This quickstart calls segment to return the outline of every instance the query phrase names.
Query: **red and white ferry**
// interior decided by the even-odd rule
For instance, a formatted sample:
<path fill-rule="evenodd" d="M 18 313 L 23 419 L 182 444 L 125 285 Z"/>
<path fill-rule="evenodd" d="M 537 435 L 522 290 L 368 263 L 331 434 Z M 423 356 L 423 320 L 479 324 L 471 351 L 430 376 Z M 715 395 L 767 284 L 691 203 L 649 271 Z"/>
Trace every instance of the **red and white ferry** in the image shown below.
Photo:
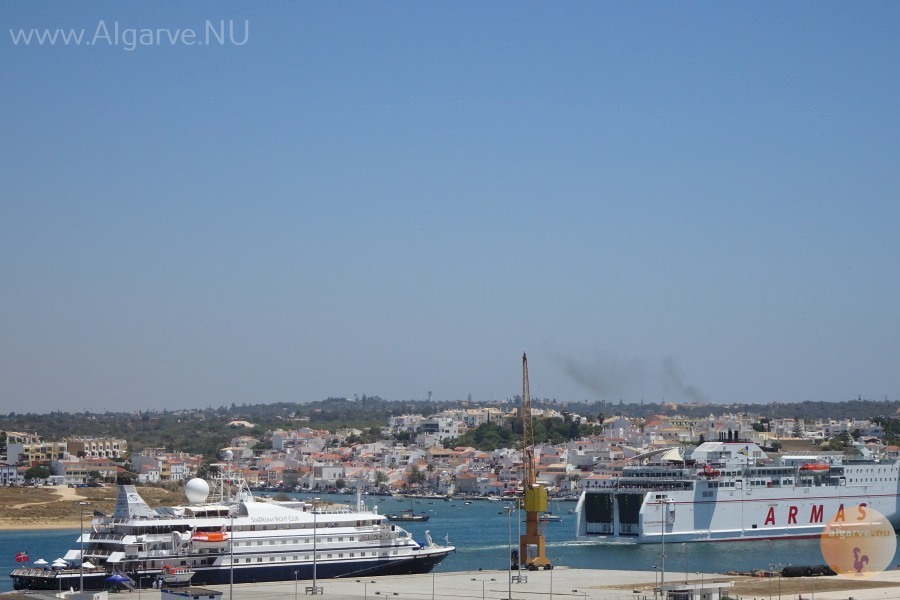
<path fill-rule="evenodd" d="M 604 486 L 583 491 L 577 505 L 577 539 L 622 543 L 646 543 L 801 538 L 819 536 L 831 518 L 857 519 L 873 509 L 888 519 L 896 531 L 900 525 L 899 500 L 900 464 L 894 460 L 878 460 L 865 450 L 861 458 L 849 458 L 841 453 L 822 453 L 813 455 L 779 456 L 772 461 L 755 443 L 717 441 L 700 444 L 684 461 L 655 466 L 629 466 Z"/>

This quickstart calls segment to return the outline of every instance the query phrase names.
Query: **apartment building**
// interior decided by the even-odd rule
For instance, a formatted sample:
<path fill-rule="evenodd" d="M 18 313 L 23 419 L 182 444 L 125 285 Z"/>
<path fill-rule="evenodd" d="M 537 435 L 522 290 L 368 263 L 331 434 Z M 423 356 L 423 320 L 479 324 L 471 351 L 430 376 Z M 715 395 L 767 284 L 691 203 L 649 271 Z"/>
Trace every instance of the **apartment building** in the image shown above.
<path fill-rule="evenodd" d="M 75 437 L 66 440 L 67 448 L 70 455 L 74 457 L 85 458 L 102 458 L 121 459 L 127 452 L 127 440 L 115 438 Z"/>
<path fill-rule="evenodd" d="M 31 466 L 43 463 L 48 463 L 55 460 L 63 460 L 69 456 L 66 442 L 29 441 L 25 442 L 7 443 L 7 461 L 12 464 L 31 465 Z"/>

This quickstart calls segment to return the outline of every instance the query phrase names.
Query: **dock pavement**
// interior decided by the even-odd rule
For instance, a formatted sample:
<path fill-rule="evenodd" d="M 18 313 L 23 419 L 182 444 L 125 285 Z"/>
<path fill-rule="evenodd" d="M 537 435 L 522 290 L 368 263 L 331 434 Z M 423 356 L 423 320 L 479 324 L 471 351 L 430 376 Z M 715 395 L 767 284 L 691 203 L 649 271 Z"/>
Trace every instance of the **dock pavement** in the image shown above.
<path fill-rule="evenodd" d="M 558 567 L 550 570 L 511 572 L 496 570 L 445 572 L 417 575 L 369 577 L 317 580 L 318 593 L 313 593 L 311 581 L 307 580 L 227 585 L 209 585 L 202 588 L 222 593 L 219 600 L 347 600 L 662 600 L 660 595 L 654 595 L 658 574 L 653 571 L 605 570 Z M 706 587 L 712 582 L 734 581 L 740 586 L 727 591 L 731 597 L 752 600 L 900 600 L 900 569 L 867 576 L 858 589 L 852 580 L 840 582 L 838 577 L 768 578 L 737 577 L 725 574 L 669 573 L 664 583 Z M 162 600 L 160 590 L 146 589 L 110 595 L 109 600 Z M 784 581 L 784 590 L 779 590 L 778 580 Z M 880 585 L 884 587 L 861 587 L 864 585 Z"/>
<path fill-rule="evenodd" d="M 558 567 L 551 570 L 521 571 L 522 581 L 512 579 L 521 572 L 497 570 L 446 572 L 418 575 L 318 580 L 317 585 L 322 588 L 322 595 L 307 593 L 310 581 L 268 583 L 263 584 L 234 586 L 234 600 L 317 600 L 478 600 L 661 600 L 661 595 L 654 596 L 654 589 L 659 583 L 658 574 L 653 571 L 605 570 Z M 722 590 L 745 600 L 900 600 L 900 569 L 866 577 L 866 585 L 881 582 L 886 587 L 854 588 L 854 581 L 841 577 L 804 577 L 783 579 L 785 591 L 799 584 L 803 592 L 778 594 L 778 578 L 755 578 L 703 573 L 668 573 L 665 585 L 709 586 L 711 581 L 733 581 L 741 583 L 741 588 L 753 590 L 750 594 L 737 592 L 739 588 Z M 208 587 L 223 592 L 221 600 L 229 600 L 229 585 Z M 830 587 L 842 587 L 837 590 L 826 590 Z"/>

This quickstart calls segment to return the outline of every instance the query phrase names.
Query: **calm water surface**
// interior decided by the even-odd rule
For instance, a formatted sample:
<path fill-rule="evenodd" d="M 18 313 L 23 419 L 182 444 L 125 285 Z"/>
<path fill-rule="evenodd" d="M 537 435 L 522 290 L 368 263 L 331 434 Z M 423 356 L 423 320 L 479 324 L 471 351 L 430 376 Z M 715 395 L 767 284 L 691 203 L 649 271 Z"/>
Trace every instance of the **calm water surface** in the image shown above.
<path fill-rule="evenodd" d="M 483 569 L 502 569 L 506 567 L 509 547 L 516 547 L 521 524 L 516 514 L 507 515 L 502 502 L 473 501 L 470 505 L 460 501 L 416 500 L 413 505 L 414 511 L 430 514 L 430 521 L 401 523 L 418 541 L 424 541 L 427 529 L 436 543 L 444 543 L 446 537 L 458 549 L 438 567 L 439 572 Z M 824 563 L 818 540 L 808 540 L 666 544 L 665 570 L 674 578 L 678 573 L 702 571 L 706 573 L 770 568 L 773 564 L 813 565 Z M 650 570 L 661 564 L 661 545 L 636 545 L 600 544 L 574 541 L 574 502 L 563 502 L 550 507 L 563 517 L 561 521 L 548 523 L 545 530 L 548 557 L 556 564 L 582 568 Z M 0 532 L 0 592 L 13 589 L 8 574 L 16 566 L 15 554 L 26 550 L 32 561 L 42 558 L 51 561 L 76 547 L 77 529 Z M 379 514 L 388 514 L 409 508 L 410 500 L 398 500 L 388 497 L 365 497 L 369 506 L 377 505 Z M 321 496 L 342 503 L 353 503 L 356 498 L 349 496 Z"/>

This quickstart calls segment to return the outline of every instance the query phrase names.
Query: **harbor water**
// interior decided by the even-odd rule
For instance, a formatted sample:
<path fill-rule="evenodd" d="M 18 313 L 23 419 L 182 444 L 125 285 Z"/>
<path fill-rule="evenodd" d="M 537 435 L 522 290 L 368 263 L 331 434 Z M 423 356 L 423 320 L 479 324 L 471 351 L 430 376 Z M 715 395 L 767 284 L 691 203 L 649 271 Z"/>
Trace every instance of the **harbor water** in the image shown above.
<path fill-rule="evenodd" d="M 408 530 L 423 544 L 427 529 L 436 543 L 444 544 L 448 541 L 458 549 L 440 564 L 437 571 L 465 571 L 483 569 L 503 569 L 507 567 L 510 548 L 516 549 L 519 534 L 524 528 L 524 513 L 506 512 L 507 502 L 416 499 L 411 502 L 414 512 L 429 514 L 428 522 L 404 522 L 398 524 Z M 674 581 L 688 573 L 719 573 L 777 568 L 788 565 L 811 565 L 824 563 L 818 539 L 800 540 L 691 543 L 666 544 L 664 565 L 666 581 Z M 551 510 L 562 517 L 560 521 L 546 523 L 547 555 L 554 564 L 578 568 L 655 571 L 661 576 L 663 566 L 662 545 L 603 544 L 574 541 L 575 521 L 574 502 L 551 502 Z M 31 562 L 41 558 L 51 562 L 77 546 L 77 528 L 34 531 L 0 531 L 0 592 L 13 590 L 8 573 L 17 566 L 16 553 L 27 552 Z M 410 501 L 381 496 L 365 496 L 367 505 L 382 514 L 396 513 L 410 508 Z M 321 498 L 346 504 L 355 502 L 354 496 L 325 496 Z"/>

